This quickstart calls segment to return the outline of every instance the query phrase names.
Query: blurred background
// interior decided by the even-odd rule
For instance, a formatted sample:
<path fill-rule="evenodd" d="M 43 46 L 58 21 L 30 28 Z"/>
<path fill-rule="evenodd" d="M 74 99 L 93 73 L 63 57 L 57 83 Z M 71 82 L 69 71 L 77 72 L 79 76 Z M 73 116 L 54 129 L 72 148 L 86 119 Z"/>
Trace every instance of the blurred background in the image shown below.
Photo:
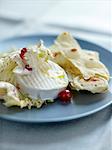
<path fill-rule="evenodd" d="M 103 46 L 109 49 L 112 49 L 112 0 L 0 0 L 0 40 L 2 40 L 6 38 L 17 36 L 36 34 L 57 34 L 62 32 L 63 31 L 68 31 L 70 32 L 76 37 L 88 40 Z"/>

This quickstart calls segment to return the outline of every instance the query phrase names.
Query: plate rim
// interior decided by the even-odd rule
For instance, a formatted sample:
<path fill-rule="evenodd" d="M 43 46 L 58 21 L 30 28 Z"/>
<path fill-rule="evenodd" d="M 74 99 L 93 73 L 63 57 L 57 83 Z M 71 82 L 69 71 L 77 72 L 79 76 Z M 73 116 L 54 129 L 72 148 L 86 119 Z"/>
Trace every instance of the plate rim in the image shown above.
<path fill-rule="evenodd" d="M 44 33 L 40 33 L 38 34 L 33 34 L 27 35 L 23 35 L 12 37 L 6 38 L 2 40 L 0 40 L 0 43 L 10 41 L 8 40 L 12 40 L 24 38 L 29 38 L 43 36 L 47 36 L 51 37 L 49 36 L 56 37 L 60 34 L 50 34 Z M 73 35 L 73 37 L 77 40 L 91 44 L 96 46 L 100 48 L 102 48 L 109 52 L 110 53 L 112 53 L 109 49 L 106 48 L 101 45 L 91 41 L 89 41 L 86 39 L 78 37 Z"/>
<path fill-rule="evenodd" d="M 111 105 L 112 104 L 112 100 L 111 99 L 108 103 L 95 109 L 84 113 L 79 115 L 74 115 L 66 117 L 55 118 L 53 119 L 54 118 L 47 120 L 49 119 L 40 119 L 33 121 L 35 120 L 31 120 L 19 119 L 11 118 L 4 115 L 2 117 L 0 114 L 0 118 L 3 119 L 10 121 L 18 122 L 23 123 L 51 123 L 55 122 L 53 123 L 58 122 L 62 122 L 67 121 L 74 120 L 89 116 L 90 115 L 94 114 L 98 112 Z"/>

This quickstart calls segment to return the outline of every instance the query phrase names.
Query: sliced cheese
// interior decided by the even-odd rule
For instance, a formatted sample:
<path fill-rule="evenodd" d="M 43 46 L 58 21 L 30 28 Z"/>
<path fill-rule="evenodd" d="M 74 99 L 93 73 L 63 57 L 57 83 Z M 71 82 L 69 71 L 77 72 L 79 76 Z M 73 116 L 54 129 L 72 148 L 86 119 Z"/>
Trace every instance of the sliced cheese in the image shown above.
<path fill-rule="evenodd" d="M 66 88 L 68 84 L 68 79 L 67 75 L 63 69 L 57 64 L 47 59 L 47 50 L 43 45 L 43 43 L 41 43 L 41 44 L 34 48 L 27 48 L 27 52 L 25 55 L 26 62 L 32 69 L 33 70 L 29 71 L 23 66 L 25 66 L 21 59 L 19 55 L 15 58 L 18 65 L 13 71 L 15 75 L 16 80 L 20 87 L 21 92 L 23 92 L 26 94 L 28 94 L 28 97 L 35 99 L 39 98 L 43 100 L 51 99 L 55 99 L 58 95 L 58 93 Z"/>
<path fill-rule="evenodd" d="M 67 87 L 68 83 L 68 79 L 66 74 L 64 70 L 52 61 L 48 61 L 48 62 L 50 69 L 46 72 L 44 72 L 45 65 L 44 67 L 40 69 L 41 68 L 36 69 L 32 69 L 34 70 L 29 74 L 24 74 L 22 69 L 16 67 L 14 71 L 17 81 L 20 87 L 21 92 L 25 92 L 23 93 L 28 94 L 29 97 L 34 99 L 41 98 L 43 100 L 51 99 L 55 99 L 60 91 L 64 90 Z M 19 72 L 21 72 L 22 70 L 22 73 Z"/>

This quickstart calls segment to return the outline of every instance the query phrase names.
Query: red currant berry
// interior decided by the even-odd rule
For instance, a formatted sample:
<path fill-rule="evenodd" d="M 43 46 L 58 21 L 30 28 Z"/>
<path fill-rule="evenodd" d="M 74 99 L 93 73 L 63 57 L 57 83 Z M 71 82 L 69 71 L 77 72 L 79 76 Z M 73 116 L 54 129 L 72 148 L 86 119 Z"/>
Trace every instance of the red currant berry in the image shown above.
<path fill-rule="evenodd" d="M 27 48 L 23 48 L 21 51 L 20 55 L 21 59 L 24 59 L 24 56 L 27 51 Z"/>
<path fill-rule="evenodd" d="M 71 102 L 72 95 L 70 91 L 69 90 L 65 90 L 61 92 L 58 94 L 58 96 L 60 100 L 63 104 L 66 104 Z"/>
<path fill-rule="evenodd" d="M 24 59 L 24 54 L 21 53 L 20 55 L 21 59 Z"/>
<path fill-rule="evenodd" d="M 26 66 L 25 64 L 25 68 L 29 71 L 32 71 L 32 69 L 28 64 Z"/>
<path fill-rule="evenodd" d="M 25 54 L 27 52 L 27 48 L 24 48 L 20 51 Z"/>

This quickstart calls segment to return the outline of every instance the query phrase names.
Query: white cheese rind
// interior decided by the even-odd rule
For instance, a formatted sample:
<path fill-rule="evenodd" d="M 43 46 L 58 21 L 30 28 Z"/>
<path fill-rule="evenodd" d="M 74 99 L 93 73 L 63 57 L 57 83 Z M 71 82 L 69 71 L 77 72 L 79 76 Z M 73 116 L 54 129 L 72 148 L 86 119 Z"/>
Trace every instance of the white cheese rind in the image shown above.
<path fill-rule="evenodd" d="M 51 99 L 55 99 L 60 91 L 64 90 L 68 85 L 68 78 L 64 70 L 59 66 L 53 62 L 52 61 L 48 61 L 49 68 L 48 70 L 44 72 L 44 64 L 42 68 L 38 68 L 33 70 L 28 74 L 24 74 L 24 72 L 22 73 L 18 71 L 21 71 L 20 68 L 16 67 L 14 71 L 15 76 L 18 83 L 22 92 L 29 95 L 29 97 L 34 99 L 41 98 L 43 100 Z"/>

